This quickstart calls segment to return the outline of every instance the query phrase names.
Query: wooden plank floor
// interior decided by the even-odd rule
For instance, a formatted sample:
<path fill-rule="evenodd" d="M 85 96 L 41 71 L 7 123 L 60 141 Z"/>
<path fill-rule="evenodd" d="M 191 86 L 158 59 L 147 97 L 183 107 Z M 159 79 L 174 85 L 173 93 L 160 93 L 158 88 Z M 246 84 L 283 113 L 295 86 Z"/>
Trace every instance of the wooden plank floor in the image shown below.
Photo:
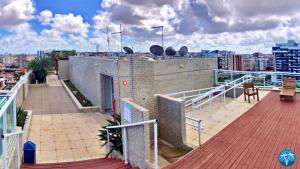
<path fill-rule="evenodd" d="M 263 100 L 258 103 L 247 112 L 216 135 L 213 137 L 200 147 L 187 154 L 184 158 L 169 166 L 167 168 L 193 169 L 216 168 L 224 169 L 228 168 L 267 169 L 284 168 L 279 163 L 277 158 L 281 150 L 285 149 L 289 149 L 295 152 L 296 158 L 300 156 L 300 94 L 297 94 L 294 102 L 280 101 L 279 94 L 278 92 L 270 92 Z M 300 168 L 299 159 L 296 159 L 295 164 L 291 168 Z"/>

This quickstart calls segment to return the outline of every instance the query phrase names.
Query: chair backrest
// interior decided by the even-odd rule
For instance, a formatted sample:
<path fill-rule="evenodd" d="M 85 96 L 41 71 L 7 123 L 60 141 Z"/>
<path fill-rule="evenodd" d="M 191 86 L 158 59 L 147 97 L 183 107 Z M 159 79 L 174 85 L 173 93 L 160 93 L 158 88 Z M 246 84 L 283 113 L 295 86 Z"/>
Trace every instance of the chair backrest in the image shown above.
<path fill-rule="evenodd" d="M 254 88 L 254 84 L 251 82 L 246 82 L 243 84 L 243 88 L 246 89 L 252 88 L 253 89 Z"/>
<path fill-rule="evenodd" d="M 286 89 L 296 89 L 296 79 L 294 78 L 283 78 L 283 88 Z"/>

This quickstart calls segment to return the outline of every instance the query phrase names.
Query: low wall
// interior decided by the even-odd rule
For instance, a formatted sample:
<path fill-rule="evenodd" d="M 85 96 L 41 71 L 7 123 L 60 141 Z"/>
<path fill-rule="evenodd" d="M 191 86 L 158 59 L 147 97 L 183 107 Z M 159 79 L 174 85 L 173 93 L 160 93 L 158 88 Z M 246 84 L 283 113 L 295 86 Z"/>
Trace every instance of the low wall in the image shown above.
<path fill-rule="evenodd" d="M 27 96 L 29 87 L 29 81 L 26 82 L 22 85 L 20 87 L 17 92 L 16 99 L 16 103 L 17 107 L 19 107 L 23 105 L 23 103 Z"/>
<path fill-rule="evenodd" d="M 164 140 L 176 147 L 185 150 L 191 150 L 191 148 L 186 145 L 186 128 L 185 109 L 184 102 L 182 99 L 172 98 L 167 96 L 161 95 L 156 95 L 157 101 L 157 106 L 159 117 L 158 121 L 159 125 L 159 138 Z"/>
<path fill-rule="evenodd" d="M 69 60 L 59 60 L 58 63 L 58 75 L 59 79 L 69 79 Z"/>
<path fill-rule="evenodd" d="M 227 97 L 233 98 L 234 96 L 234 89 L 229 90 L 228 92 L 226 92 L 225 96 L 226 94 L 226 98 Z M 236 98 L 243 94 L 243 88 L 237 88 L 235 89 L 236 91 Z M 224 87 L 226 88 L 226 90 L 230 88 L 230 86 Z"/>
<path fill-rule="evenodd" d="M 139 126 L 127 128 L 127 140 L 128 146 L 127 144 L 128 152 L 128 160 L 130 165 L 132 166 L 136 166 L 142 169 L 147 168 L 149 168 L 150 164 L 150 144 L 149 129 L 149 125 L 145 125 L 143 126 Z M 125 124 L 138 122 L 145 121 L 149 120 L 149 114 L 148 110 L 140 106 L 135 103 L 130 99 L 124 99 L 121 100 L 122 105 L 121 114 L 122 120 L 122 124 Z M 123 141 L 123 146 L 124 144 L 124 139 Z M 123 148 L 123 152 L 125 152 L 124 150 Z"/>
<path fill-rule="evenodd" d="M 101 109 L 97 106 L 83 107 L 79 101 L 77 99 L 72 92 L 66 85 L 62 79 L 61 81 L 62 85 L 69 97 L 70 97 L 72 101 L 75 105 L 75 106 L 79 112 L 99 112 L 100 110 Z"/>

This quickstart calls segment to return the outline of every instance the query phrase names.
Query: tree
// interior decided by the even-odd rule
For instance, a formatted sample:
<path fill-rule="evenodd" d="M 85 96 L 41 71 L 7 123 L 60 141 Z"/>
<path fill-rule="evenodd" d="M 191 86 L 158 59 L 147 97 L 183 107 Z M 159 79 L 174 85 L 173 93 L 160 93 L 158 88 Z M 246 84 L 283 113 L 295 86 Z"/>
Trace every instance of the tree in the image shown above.
<path fill-rule="evenodd" d="M 35 78 L 39 83 L 44 83 L 46 80 L 47 74 L 48 76 L 48 71 L 50 67 L 50 62 L 48 58 L 46 57 L 42 58 L 36 58 L 28 63 L 28 68 L 33 71 Z"/>

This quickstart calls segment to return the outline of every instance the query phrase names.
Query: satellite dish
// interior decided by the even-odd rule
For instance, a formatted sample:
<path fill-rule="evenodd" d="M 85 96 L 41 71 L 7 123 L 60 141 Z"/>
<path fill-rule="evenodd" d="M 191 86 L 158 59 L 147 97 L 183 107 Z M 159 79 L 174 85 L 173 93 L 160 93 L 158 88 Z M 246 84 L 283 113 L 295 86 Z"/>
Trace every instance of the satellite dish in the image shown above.
<path fill-rule="evenodd" d="M 168 47 L 165 52 L 166 55 L 169 56 L 175 56 L 176 55 L 176 51 L 171 47 Z"/>
<path fill-rule="evenodd" d="M 133 52 L 133 50 L 131 48 L 127 47 L 123 47 L 124 51 L 128 54 L 132 54 Z"/>
<path fill-rule="evenodd" d="M 186 46 L 182 46 L 179 51 L 180 56 L 184 56 L 187 55 L 188 51 L 188 48 Z"/>
<path fill-rule="evenodd" d="M 164 52 L 164 50 L 161 46 L 157 45 L 153 45 L 150 47 L 150 51 L 153 55 L 158 56 L 162 56 Z"/>

